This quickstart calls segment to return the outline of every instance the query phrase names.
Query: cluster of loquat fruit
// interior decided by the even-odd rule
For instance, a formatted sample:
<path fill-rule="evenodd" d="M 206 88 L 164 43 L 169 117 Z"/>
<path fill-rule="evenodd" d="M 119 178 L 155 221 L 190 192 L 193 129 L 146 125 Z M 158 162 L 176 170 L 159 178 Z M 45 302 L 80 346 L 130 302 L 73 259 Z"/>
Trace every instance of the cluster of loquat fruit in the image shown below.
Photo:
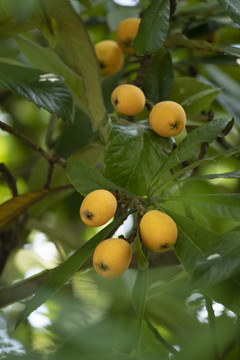
<path fill-rule="evenodd" d="M 124 52 L 128 54 L 134 54 L 133 45 L 141 20 L 138 18 L 127 18 L 119 23 L 116 32 L 116 41 L 112 40 L 103 40 L 94 45 L 96 55 L 100 66 L 100 72 L 103 77 L 111 76 L 121 70 L 124 64 Z M 142 215 L 139 224 L 139 234 L 141 242 L 150 250 L 156 252 L 166 251 L 174 245 L 177 239 L 178 234 L 177 227 L 173 219 L 166 214 L 158 210 L 149 210 Z M 98 274 L 106 278 L 116 278 L 125 272 L 129 266 L 132 258 L 132 249 L 129 243 L 126 239 L 120 237 L 118 238 L 110 238 L 103 241 L 96 247 L 93 256 L 93 266 Z M 185 129 L 186 121 L 186 115 L 184 110 L 181 105 L 173 101 L 168 100 L 159 102 L 151 107 L 149 117 L 149 124 L 154 132 L 163 137 L 172 137 L 177 135 Z M 80 208 L 80 216 L 82 220 L 86 225 L 94 227 L 102 226 L 112 219 L 116 212 L 117 208 L 117 200 L 113 193 L 103 189 L 99 189 L 88 194 L 84 199 Z M 111 95 L 111 102 L 115 110 L 123 115 L 130 116 L 134 116 L 140 113 L 144 108 L 146 104 L 146 99 L 143 90 L 132 84 L 121 84 L 114 89 Z"/>
<path fill-rule="evenodd" d="M 105 77 L 112 75 L 120 71 L 124 64 L 124 57 L 123 52 L 130 54 L 134 54 L 133 45 L 134 41 L 137 34 L 140 23 L 140 18 L 127 18 L 120 22 L 116 30 L 116 41 L 112 40 L 104 40 L 97 43 L 94 45 L 96 55 L 99 62 L 101 75 Z M 186 115 L 184 110 L 181 105 L 173 101 L 162 101 L 152 106 L 149 116 L 149 123 L 153 131 L 159 135 L 165 137 L 172 137 L 177 135 L 185 129 L 186 121 Z M 111 102 L 115 110 L 117 110 L 121 115 L 132 116 L 139 114 L 144 108 L 146 103 L 146 99 L 143 91 L 138 87 L 132 84 L 121 84 L 114 89 L 111 96 Z"/>
<path fill-rule="evenodd" d="M 141 218 L 139 225 L 139 231 L 140 239 L 149 250 L 156 252 L 162 252 L 167 250 L 173 246 L 176 242 L 178 233 L 176 224 L 172 218 L 166 214 L 158 210 L 148 210 Z M 132 249 L 129 243 L 126 239 L 121 237 L 117 238 L 109 238 L 98 244 L 93 253 L 93 266 L 97 273 L 106 278 L 115 278 L 123 274 L 129 267 L 132 257 Z M 114 216 L 117 209 L 117 201 L 115 196 L 110 191 L 103 189 L 93 191 L 86 196 L 82 202 L 80 209 L 80 217 L 85 224 L 91 227 L 96 227 L 104 225 Z"/>

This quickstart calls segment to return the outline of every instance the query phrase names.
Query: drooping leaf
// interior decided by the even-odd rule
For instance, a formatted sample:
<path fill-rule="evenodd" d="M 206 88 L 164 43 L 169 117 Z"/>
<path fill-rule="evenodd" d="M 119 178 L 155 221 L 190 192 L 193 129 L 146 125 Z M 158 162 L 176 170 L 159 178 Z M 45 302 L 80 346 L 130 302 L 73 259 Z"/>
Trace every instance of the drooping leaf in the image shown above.
<path fill-rule="evenodd" d="M 168 31 L 169 26 L 170 4 L 168 0 L 153 0 L 147 8 L 144 13 L 140 23 L 139 30 L 134 42 L 134 50 L 137 55 L 143 55 L 146 53 L 153 53 L 161 49 L 165 41 Z"/>
<path fill-rule="evenodd" d="M 147 68 L 146 75 L 144 76 L 143 85 L 145 94 L 147 98 L 151 100 L 154 104 L 160 101 L 168 100 L 173 84 L 174 76 L 172 60 L 170 53 L 165 51 L 163 51 L 158 54 L 152 57 L 150 63 Z"/>
<path fill-rule="evenodd" d="M 111 181 L 106 178 L 97 170 L 86 165 L 79 160 L 72 159 L 68 159 L 67 162 L 66 172 L 69 179 L 75 188 L 80 194 L 85 195 L 94 190 L 102 188 L 111 191 L 116 191 L 116 189 L 120 190 L 123 193 L 132 195 L 131 193 L 120 187 Z"/>
<path fill-rule="evenodd" d="M 20 315 L 16 323 L 16 327 L 32 313 L 36 309 L 46 301 L 53 295 L 71 278 L 74 273 L 78 271 L 87 259 L 92 253 L 97 245 L 108 236 L 108 234 L 112 231 L 126 219 L 130 212 L 124 214 L 118 218 L 104 228 L 94 236 L 87 242 L 76 251 L 64 262 L 56 268 L 53 271 L 42 286 L 38 290 L 34 296 L 28 301 L 25 308 Z"/>
<path fill-rule="evenodd" d="M 191 181 L 189 182 L 195 181 L 208 180 L 217 179 L 215 178 L 233 179 L 239 179 L 240 177 L 240 170 L 237 170 L 235 171 L 223 173 L 210 174 L 197 176 L 192 176 L 191 178 L 183 179 L 182 181 L 186 182 Z"/>
<path fill-rule="evenodd" d="M 0 41 L 27 31 L 32 30 L 36 26 L 32 18 L 32 14 L 36 4 L 36 0 L 28 0 L 24 3 L 14 0 L 15 1 L 1 0 L 0 5 Z"/>
<path fill-rule="evenodd" d="M 172 139 L 162 138 L 155 134 L 145 123 L 139 122 L 134 124 L 124 121 L 120 121 L 116 124 L 113 124 L 108 140 L 105 158 L 105 174 L 108 179 L 137 195 L 146 195 L 146 190 L 153 177 L 167 160 L 167 152 L 171 151 L 173 144 Z"/>
<path fill-rule="evenodd" d="M 59 117 L 70 122 L 73 120 L 74 112 L 74 108 L 72 96 L 69 90 L 66 86 L 64 80 L 60 77 L 53 74 L 47 74 L 39 70 L 1 63 L 0 66 L 0 84 L 20 96 L 22 96 L 36 105 L 44 108 L 51 113 L 55 113 Z"/>
<path fill-rule="evenodd" d="M 210 122 L 204 124 L 195 129 L 191 132 L 184 139 L 170 155 L 167 162 L 164 164 L 153 181 L 152 180 L 151 188 L 155 187 L 155 186 L 159 181 L 163 173 L 167 171 L 180 163 L 189 159 L 198 153 L 200 145 L 205 142 L 209 142 L 210 143 L 217 138 L 217 137 L 228 125 L 232 120 L 230 119 L 217 119 Z"/>
<path fill-rule="evenodd" d="M 193 271 L 191 282 L 193 286 L 199 288 L 199 287 L 206 288 L 210 287 L 219 283 L 223 281 L 239 275 L 240 271 L 240 233 L 235 231 L 224 234 L 219 240 L 219 244 L 197 261 Z"/>
<path fill-rule="evenodd" d="M 0 205 L 0 232 L 5 227 L 11 222 L 23 213 L 30 207 L 48 195 L 59 192 L 68 188 L 69 187 L 58 187 L 56 188 L 48 189 L 44 189 L 37 191 L 29 192 L 22 195 L 17 196 Z"/>
<path fill-rule="evenodd" d="M 233 21 L 239 25 L 240 25 L 240 5 L 239 0 L 218 0 L 219 3 L 225 11 L 232 19 Z"/>
<path fill-rule="evenodd" d="M 103 101 L 100 80 L 100 75 L 99 66 L 92 43 L 81 18 L 74 10 L 69 1 L 65 0 L 43 0 L 42 4 L 44 11 L 41 15 L 43 22 L 40 28 L 48 39 L 50 43 L 59 57 L 73 72 L 82 77 L 85 96 L 89 114 L 91 120 L 93 131 L 95 131 L 102 125 L 106 118 L 106 112 Z"/>
<path fill-rule="evenodd" d="M 219 217 L 224 219 L 228 219 L 234 221 L 239 221 L 240 217 L 240 196 L 237 192 L 236 194 L 191 194 L 191 196 L 177 196 L 167 199 L 167 201 L 180 201 L 187 205 L 191 206 L 205 213 Z"/>
<path fill-rule="evenodd" d="M 181 104 L 187 113 L 198 113 L 207 108 L 218 94 L 220 89 L 214 88 L 209 85 L 199 81 L 191 77 L 176 77 L 173 86 L 172 91 L 170 95 L 170 99 L 177 102 Z"/>
<path fill-rule="evenodd" d="M 207 252 L 212 252 L 214 248 L 219 245 L 221 236 L 218 234 L 190 219 L 166 209 L 163 210 L 174 219 L 178 227 L 179 235 L 175 247 L 176 254 L 183 266 L 190 275 L 192 275 L 196 265 L 204 256 Z M 204 289 L 204 293 L 206 294 L 216 301 L 221 303 L 234 312 L 240 314 L 240 287 L 233 279 L 223 280 L 222 282 L 207 289 Z"/>
<path fill-rule="evenodd" d="M 45 72 L 49 73 L 49 72 L 63 77 L 67 85 L 70 89 L 74 95 L 78 106 L 86 113 L 88 113 L 87 105 L 84 93 L 82 77 L 67 66 L 64 63 L 59 57 L 54 50 L 40 45 L 22 36 L 17 36 L 16 41 L 20 49 L 29 61 L 34 68 L 39 69 Z"/>

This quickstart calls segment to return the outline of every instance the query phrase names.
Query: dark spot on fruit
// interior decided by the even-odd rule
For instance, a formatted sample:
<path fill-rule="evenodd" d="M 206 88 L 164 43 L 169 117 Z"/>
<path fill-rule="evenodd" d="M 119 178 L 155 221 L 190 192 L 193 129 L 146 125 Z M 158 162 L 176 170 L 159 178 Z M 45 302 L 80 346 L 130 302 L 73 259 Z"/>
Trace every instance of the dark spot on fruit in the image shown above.
<path fill-rule="evenodd" d="M 94 216 L 90 211 L 86 211 L 85 210 L 84 215 L 88 220 L 92 220 L 94 217 Z"/>
<path fill-rule="evenodd" d="M 114 101 L 114 105 L 117 106 L 119 102 L 117 98 L 115 98 Z"/>
<path fill-rule="evenodd" d="M 98 264 L 99 270 L 100 268 L 100 271 L 104 272 L 108 270 L 108 266 L 102 263 L 100 264 Z"/>
<path fill-rule="evenodd" d="M 132 47 L 133 45 L 133 40 L 131 38 L 127 38 L 129 39 L 126 39 L 123 43 L 125 47 Z"/>
<path fill-rule="evenodd" d="M 160 248 L 161 250 L 166 249 L 170 248 L 169 247 L 169 244 L 167 243 L 163 244 L 160 246 Z"/>
<path fill-rule="evenodd" d="M 100 68 L 103 69 L 105 68 L 105 64 L 103 62 L 99 62 Z"/>
<path fill-rule="evenodd" d="M 173 123 L 175 124 L 170 124 L 171 129 L 175 130 L 178 129 L 180 124 L 177 122 Z"/>

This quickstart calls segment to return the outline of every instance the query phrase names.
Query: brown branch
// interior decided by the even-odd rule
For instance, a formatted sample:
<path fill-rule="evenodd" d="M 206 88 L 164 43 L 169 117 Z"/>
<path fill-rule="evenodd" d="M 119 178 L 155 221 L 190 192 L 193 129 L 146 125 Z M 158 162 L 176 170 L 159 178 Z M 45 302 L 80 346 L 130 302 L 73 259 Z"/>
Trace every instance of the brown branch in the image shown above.
<path fill-rule="evenodd" d="M 11 173 L 9 169 L 7 168 L 5 164 L 1 163 L 0 164 L 0 172 L 2 172 L 3 176 L 7 182 L 8 184 L 8 186 L 11 191 L 13 197 L 17 196 L 18 194 L 17 188 L 16 185 L 16 181 L 14 177 Z"/>
<path fill-rule="evenodd" d="M 27 279 L 18 282 L 10 286 L 6 287 L 0 289 L 0 307 L 3 307 L 15 302 L 25 299 L 33 295 L 41 286 L 52 274 L 57 267 L 44 271 Z M 150 252 L 148 256 L 149 263 L 149 267 L 163 267 L 168 266 L 179 265 L 180 263 L 172 249 L 163 253 L 156 253 Z M 80 270 L 84 270 L 88 269 L 92 267 L 92 257 L 89 257 L 86 261 L 82 266 Z M 137 258 L 137 254 L 133 254 L 133 257 L 130 266 L 130 268 L 136 269 L 138 267 Z"/>
<path fill-rule="evenodd" d="M 36 144 L 29 138 L 24 135 L 16 129 L 12 127 L 1 121 L 0 122 L 0 128 L 4 131 L 6 131 L 18 138 L 21 141 L 27 146 L 50 162 L 52 163 L 56 163 L 62 167 L 65 168 L 66 166 L 66 160 L 57 155 L 46 151 L 38 145 Z"/>
<path fill-rule="evenodd" d="M 140 67 L 138 70 L 138 73 L 136 79 L 131 83 L 134 85 L 138 87 L 142 87 L 144 78 L 145 77 L 148 66 L 151 59 L 151 55 L 147 54 L 146 54 L 144 55 L 143 55 L 141 60 Z"/>

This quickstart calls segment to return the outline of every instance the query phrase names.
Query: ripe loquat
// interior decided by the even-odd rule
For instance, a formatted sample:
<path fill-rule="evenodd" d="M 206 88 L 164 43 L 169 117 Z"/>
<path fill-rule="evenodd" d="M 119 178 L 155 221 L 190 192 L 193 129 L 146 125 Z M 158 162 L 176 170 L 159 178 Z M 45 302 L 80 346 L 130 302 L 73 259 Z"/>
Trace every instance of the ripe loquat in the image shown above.
<path fill-rule="evenodd" d="M 158 210 L 151 210 L 144 214 L 141 220 L 139 225 L 140 235 L 141 239 L 147 248 L 155 252 L 162 252 L 167 250 L 174 245 L 177 239 L 178 232 L 176 224 L 172 218 L 166 214 Z"/>
<path fill-rule="evenodd" d="M 92 192 L 87 195 L 82 202 L 80 209 L 80 216 L 83 222 L 87 225 L 91 227 L 97 227 L 106 224 L 114 215 L 116 211 L 117 207 L 117 201 L 115 197 L 112 193 L 108 191 L 103 189 L 99 189 Z"/>
<path fill-rule="evenodd" d="M 93 254 L 93 264 L 94 268 L 98 274 L 106 278 L 115 278 L 123 274 L 128 268 L 131 261 L 132 255 L 132 251 L 131 247 L 127 241 L 121 238 L 110 238 L 103 241 L 97 245 Z"/>
<path fill-rule="evenodd" d="M 156 104 L 151 111 L 149 117 L 149 122 L 154 132 L 161 136 L 166 137 L 171 137 L 177 135 L 184 130 L 186 123 L 186 115 L 184 110 L 181 105 L 173 101 L 163 101 Z"/>
<path fill-rule="evenodd" d="M 135 115 L 141 112 L 143 109 L 145 105 L 145 96 L 142 90 L 136 86 L 135 85 L 127 84 L 122 84 L 124 85 L 120 85 L 113 90 L 111 97 L 111 102 L 114 108 L 121 114 L 130 116 Z"/>
<path fill-rule="evenodd" d="M 116 41 L 110 40 L 104 40 L 95 44 L 94 48 L 95 50 L 96 55 L 100 65 L 100 72 L 103 77 L 106 77 L 114 74 L 118 72 L 123 67 L 124 61 L 124 57 L 122 51 L 122 50 Z"/>
<path fill-rule="evenodd" d="M 116 33 L 116 37 L 117 41 L 122 49 L 126 52 L 129 53 L 134 53 L 133 47 L 133 43 L 137 34 L 139 26 L 141 20 L 139 18 L 129 17 L 131 18 L 127 18 L 120 22 L 117 28 Z"/>

